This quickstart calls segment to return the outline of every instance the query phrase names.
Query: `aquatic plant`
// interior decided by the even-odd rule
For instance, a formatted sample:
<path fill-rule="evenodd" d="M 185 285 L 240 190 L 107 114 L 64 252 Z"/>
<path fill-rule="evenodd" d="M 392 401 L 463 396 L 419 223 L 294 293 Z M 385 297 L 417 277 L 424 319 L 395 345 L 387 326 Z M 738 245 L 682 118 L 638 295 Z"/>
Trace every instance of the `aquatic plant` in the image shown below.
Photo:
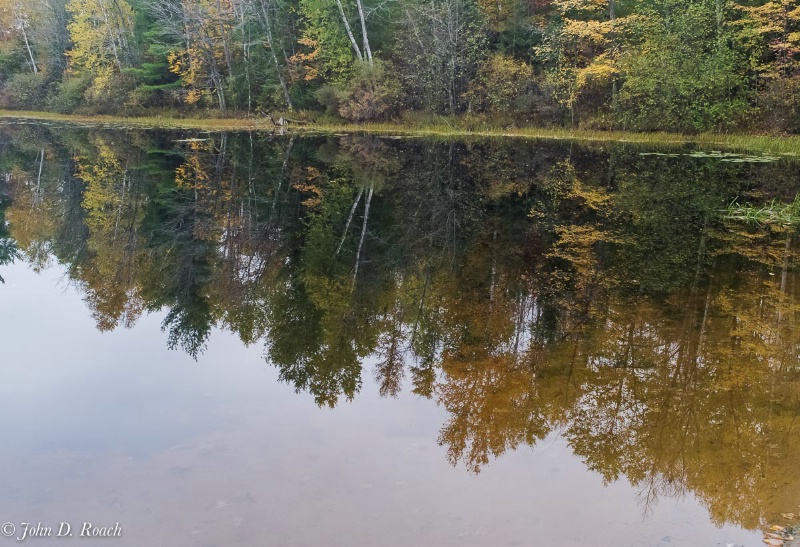
<path fill-rule="evenodd" d="M 766 204 L 760 206 L 756 206 L 749 204 L 741 205 L 734 200 L 728 207 L 724 218 L 729 220 L 760 224 L 765 225 L 776 225 L 784 227 L 797 227 L 800 223 L 800 194 L 799 193 L 791 203 L 781 203 L 774 200 Z"/>

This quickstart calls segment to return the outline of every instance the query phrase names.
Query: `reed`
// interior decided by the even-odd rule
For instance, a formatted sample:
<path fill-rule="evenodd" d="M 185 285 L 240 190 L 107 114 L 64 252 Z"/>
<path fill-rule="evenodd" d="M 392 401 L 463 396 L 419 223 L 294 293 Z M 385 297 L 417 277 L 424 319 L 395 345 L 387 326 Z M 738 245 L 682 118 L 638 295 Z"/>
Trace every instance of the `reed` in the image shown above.
<path fill-rule="evenodd" d="M 725 218 L 736 221 L 764 225 L 775 225 L 785 227 L 795 227 L 800 226 L 800 195 L 799 193 L 791 203 L 781 203 L 774 200 L 761 206 L 743 205 L 734 202 L 729 205 L 725 214 Z"/>

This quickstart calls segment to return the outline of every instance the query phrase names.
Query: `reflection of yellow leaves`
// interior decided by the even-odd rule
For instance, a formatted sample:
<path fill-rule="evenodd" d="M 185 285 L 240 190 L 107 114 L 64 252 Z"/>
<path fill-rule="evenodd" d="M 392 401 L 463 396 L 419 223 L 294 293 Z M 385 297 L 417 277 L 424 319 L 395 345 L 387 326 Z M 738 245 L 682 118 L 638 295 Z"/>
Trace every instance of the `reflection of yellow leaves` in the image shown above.
<path fill-rule="evenodd" d="M 302 204 L 310 209 L 319 206 L 322 202 L 322 191 L 316 184 L 296 183 L 291 186 L 300 192 L 311 193 L 313 196 L 304 200 Z"/>
<path fill-rule="evenodd" d="M 591 211 L 604 212 L 606 207 L 610 205 L 611 197 L 607 191 L 601 189 L 585 187 L 577 180 L 570 194 L 570 196 L 579 198 L 587 209 Z"/>
<path fill-rule="evenodd" d="M 175 181 L 177 186 L 181 188 L 198 188 L 206 185 L 209 181 L 209 174 L 204 168 L 198 155 L 190 155 L 185 160 L 183 164 L 176 168 L 176 172 Z"/>
<path fill-rule="evenodd" d="M 315 180 L 321 176 L 321 173 L 319 169 L 315 167 L 311 166 L 307 167 L 306 166 L 307 180 L 311 181 Z"/>
<path fill-rule="evenodd" d="M 565 225 L 555 227 L 559 239 L 549 256 L 565 259 L 577 266 L 594 268 L 596 260 L 591 252 L 598 242 L 617 242 L 616 238 L 610 233 L 592 226 Z"/>

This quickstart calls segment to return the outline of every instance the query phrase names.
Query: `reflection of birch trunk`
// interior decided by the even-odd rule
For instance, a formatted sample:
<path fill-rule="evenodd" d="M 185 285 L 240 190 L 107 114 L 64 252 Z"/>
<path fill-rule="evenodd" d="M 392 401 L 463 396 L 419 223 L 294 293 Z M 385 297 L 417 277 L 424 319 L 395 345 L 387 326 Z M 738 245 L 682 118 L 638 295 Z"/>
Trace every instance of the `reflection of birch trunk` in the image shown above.
<path fill-rule="evenodd" d="M 370 205 L 374 189 L 372 183 L 371 185 L 366 200 L 363 224 L 356 257 L 353 280 L 354 285 L 357 278 L 359 267 L 361 254 L 367 230 Z"/>
<path fill-rule="evenodd" d="M 790 261 L 790 254 L 792 238 L 792 234 L 789 232 L 787 232 L 783 261 L 782 266 L 781 284 L 780 289 L 782 293 L 786 293 L 786 289 L 788 274 L 788 269 Z"/>
<path fill-rule="evenodd" d="M 282 166 L 281 174 L 278 178 L 277 184 L 275 188 L 268 226 L 272 227 L 272 223 L 276 207 L 278 196 L 281 189 L 284 178 L 288 178 L 288 167 L 295 137 L 293 135 L 290 139 L 287 145 Z"/>
<path fill-rule="evenodd" d="M 705 254 L 707 235 L 707 219 L 705 219 L 700 241 L 698 249 L 696 267 L 695 276 L 692 288 L 692 294 L 696 295 L 702 271 L 703 261 Z"/>
<path fill-rule="evenodd" d="M 45 150 L 46 149 L 42 148 L 37 179 L 37 192 L 41 191 L 40 190 L 42 173 L 43 169 L 43 165 L 45 154 Z"/>
<path fill-rule="evenodd" d="M 411 344 L 413 345 L 418 327 L 423 314 L 425 301 L 429 286 L 432 282 L 431 277 L 429 271 L 426 270 L 424 278 L 423 289 L 418 309 L 413 328 L 412 333 L 411 340 Z"/>
<path fill-rule="evenodd" d="M 785 296 L 788 277 L 788 272 L 790 260 L 792 237 L 791 233 L 787 232 L 784 254 L 782 265 L 780 291 L 780 297 L 778 303 L 778 310 L 777 319 L 779 324 L 782 319 L 783 313 L 782 309 L 785 301 Z"/>
<path fill-rule="evenodd" d="M 496 252 L 495 253 L 496 247 L 497 232 L 496 229 L 493 233 L 492 244 L 492 258 L 490 279 L 489 298 L 489 310 L 491 313 L 493 306 L 496 287 L 496 265 L 497 261 Z"/>
<path fill-rule="evenodd" d="M 38 173 L 35 193 L 34 194 L 34 198 L 32 202 L 32 208 L 38 205 L 41 199 L 42 192 L 41 189 L 41 179 L 42 175 L 45 150 L 46 149 L 42 148 L 40 156 Z"/>
<path fill-rule="evenodd" d="M 513 352 L 515 365 L 518 363 L 520 342 L 522 338 L 526 323 L 525 322 L 528 307 L 529 297 L 529 293 L 525 292 L 520 294 L 518 301 L 518 311 L 515 323 L 515 335 Z"/>
<path fill-rule="evenodd" d="M 361 50 L 358 45 L 355 39 L 351 28 L 345 13 L 342 5 L 341 0 L 336 0 L 337 5 L 346 31 L 357 57 L 360 61 L 364 60 Z"/>
<path fill-rule="evenodd" d="M 346 223 L 343 234 L 334 256 L 338 256 L 345 240 L 356 209 L 358 205 L 363 194 L 363 189 L 364 188 L 360 189 L 356 198 L 352 206 L 348 217 Z"/>
<path fill-rule="evenodd" d="M 711 291 L 710 286 L 706 292 L 706 297 L 705 301 L 704 312 L 701 324 L 700 334 L 698 342 L 698 354 L 702 354 L 707 327 L 707 321 L 711 298 Z"/>
<path fill-rule="evenodd" d="M 113 233 L 113 237 L 112 241 L 116 243 L 119 226 L 121 221 L 125 203 L 126 192 L 128 184 L 127 182 L 128 168 L 127 162 L 123 174 L 122 181 L 121 196 L 117 210 L 115 224 Z"/>

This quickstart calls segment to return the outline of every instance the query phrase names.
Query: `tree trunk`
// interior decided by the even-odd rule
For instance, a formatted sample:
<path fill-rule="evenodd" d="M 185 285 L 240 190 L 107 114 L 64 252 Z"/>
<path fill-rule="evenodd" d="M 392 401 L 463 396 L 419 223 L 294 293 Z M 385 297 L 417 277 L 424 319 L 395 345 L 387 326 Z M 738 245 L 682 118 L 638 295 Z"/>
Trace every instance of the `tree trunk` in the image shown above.
<path fill-rule="evenodd" d="M 346 31 L 357 57 L 360 61 L 364 60 L 361 50 L 356 42 L 353 34 L 342 5 L 341 0 L 336 0 L 337 5 L 339 9 Z"/>
<path fill-rule="evenodd" d="M 26 30 L 26 22 L 19 10 L 20 8 L 18 4 L 14 6 L 14 14 L 17 24 L 21 31 L 26 48 L 30 61 L 33 73 L 38 74 L 38 68 L 31 48 Z"/>
<path fill-rule="evenodd" d="M 286 82 L 283 73 L 283 68 L 280 64 L 276 55 L 271 26 L 271 18 L 269 15 L 267 4 L 266 5 L 267 0 L 260 0 L 260 5 L 264 23 L 267 41 L 273 62 L 287 105 L 290 110 L 293 109 L 293 106 Z"/>
<path fill-rule="evenodd" d="M 359 13 L 360 20 L 362 32 L 363 41 L 366 58 L 370 66 L 373 66 L 373 61 L 371 49 L 369 43 L 364 12 L 363 5 L 361 0 L 356 0 L 357 5 Z"/>
<path fill-rule="evenodd" d="M 358 273 L 361 254 L 364 242 L 368 224 L 368 220 L 370 205 L 373 194 L 373 187 L 371 184 L 366 200 L 363 224 L 357 252 L 353 280 L 353 285 L 355 285 Z"/>
<path fill-rule="evenodd" d="M 340 252 L 344 242 L 351 223 L 356 209 L 358 205 L 363 194 L 363 189 L 364 188 L 360 189 L 356 198 L 351 208 L 345 227 L 343 235 L 337 248 L 334 256 L 338 256 Z"/>

